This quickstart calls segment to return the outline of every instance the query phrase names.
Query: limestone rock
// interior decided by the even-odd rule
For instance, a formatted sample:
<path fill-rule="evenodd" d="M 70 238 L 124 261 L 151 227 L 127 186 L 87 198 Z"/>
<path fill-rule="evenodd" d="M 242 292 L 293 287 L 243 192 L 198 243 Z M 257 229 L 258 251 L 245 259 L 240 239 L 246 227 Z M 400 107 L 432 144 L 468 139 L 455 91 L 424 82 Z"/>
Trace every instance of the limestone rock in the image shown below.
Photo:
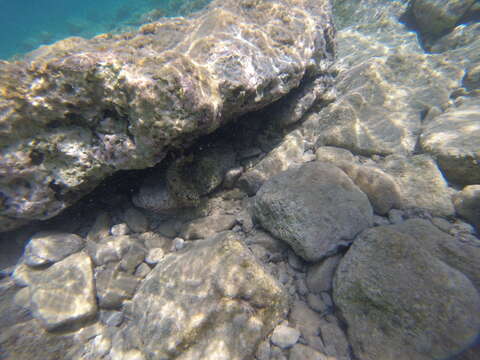
<path fill-rule="evenodd" d="M 440 167 L 449 181 L 462 185 L 480 184 L 480 105 L 478 101 L 472 100 L 462 105 L 457 108 L 453 108 L 441 115 L 433 119 L 427 123 L 421 137 L 421 145 L 424 150 L 436 156 Z"/>
<path fill-rule="evenodd" d="M 321 353 L 310 347 L 300 344 L 296 344 L 290 351 L 289 358 L 287 359 L 292 360 L 328 360 L 327 356 Z"/>
<path fill-rule="evenodd" d="M 214 238 L 195 242 L 187 249 L 165 256 L 146 278 L 133 299 L 131 332 L 139 334 L 138 340 L 147 358 L 164 358 L 177 357 L 185 360 L 192 359 L 198 360 L 215 358 L 236 360 L 252 358 L 257 344 L 278 322 L 287 312 L 287 298 L 275 280 L 265 272 L 234 233 L 222 233 Z"/>
<path fill-rule="evenodd" d="M 316 264 L 311 265 L 308 270 L 307 277 L 306 279 L 308 288 L 312 293 L 318 294 L 324 291 L 330 291 L 332 287 L 332 283 L 334 274 L 337 267 L 341 259 L 340 254 L 335 256 L 329 257 Z"/>
<path fill-rule="evenodd" d="M 283 349 L 289 348 L 296 344 L 300 336 L 300 332 L 296 329 L 288 326 L 282 325 L 278 325 L 274 330 L 271 337 L 271 342 L 275 345 Z"/>
<path fill-rule="evenodd" d="M 30 240 L 25 249 L 24 260 L 27 265 L 32 266 L 40 266 L 49 264 L 60 261 L 68 256 L 81 250 L 84 246 L 84 241 L 79 235 L 53 232 L 41 232 L 34 235 Z"/>
<path fill-rule="evenodd" d="M 307 261 L 316 261 L 337 252 L 339 247 L 349 244 L 358 233 L 372 224 L 373 218 L 372 208 L 365 194 L 338 168 L 329 164 L 317 162 L 313 162 L 294 167 L 273 177 L 263 185 L 255 198 L 253 210 L 255 216 L 263 227 L 277 237 L 290 244 L 296 253 Z"/>
<path fill-rule="evenodd" d="M 413 11 L 417 24 L 422 32 L 431 37 L 439 37 L 443 35 L 454 27 L 476 0 L 415 0 L 413 3 Z"/>
<path fill-rule="evenodd" d="M 105 178 L 117 170 L 147 168 L 154 165 L 164 158 L 167 149 L 184 147 L 200 136 L 211 132 L 227 122 L 245 113 L 260 109 L 276 101 L 299 86 L 305 75 L 328 74 L 334 55 L 334 29 L 331 22 L 329 1 L 300 0 L 293 2 L 284 0 L 262 3 L 249 0 L 217 0 L 203 11 L 189 17 L 163 18 L 158 22 L 147 24 L 132 32 L 100 35 L 92 39 L 70 38 L 38 49 L 24 60 L 0 63 L 0 129 L 1 189 L 0 229 L 7 230 L 31 220 L 50 218 L 91 190 Z"/>
<path fill-rule="evenodd" d="M 93 264 L 89 257 L 84 253 L 77 253 L 70 256 L 61 261 L 54 264 L 46 270 L 42 270 L 41 275 L 37 282 L 29 284 L 31 287 L 31 309 L 34 317 L 39 320 L 43 327 L 50 331 L 60 327 L 67 327 L 94 317 L 97 311 L 95 296 L 93 277 Z"/>
<path fill-rule="evenodd" d="M 433 159 L 429 155 L 424 154 L 408 157 L 393 155 L 387 157 L 378 163 L 378 167 L 394 178 L 401 190 L 401 199 L 403 207 L 424 209 L 437 216 L 450 216 L 454 214 L 454 209 L 451 198 L 451 192 L 448 187 L 448 185 Z"/>
<path fill-rule="evenodd" d="M 454 197 L 454 203 L 456 211 L 458 214 L 472 224 L 476 226 L 477 232 L 480 232 L 480 185 L 471 185 L 466 187 Z"/>
<path fill-rule="evenodd" d="M 101 268 L 96 271 L 96 287 L 99 304 L 100 307 L 107 309 L 111 309 L 120 307 L 124 300 L 131 299 L 133 296 L 141 280 L 135 276 L 122 271 L 117 267 L 110 265 L 104 268 Z"/>
<path fill-rule="evenodd" d="M 369 166 L 360 166 L 347 162 L 343 162 L 335 164 L 349 176 L 352 180 L 368 197 L 376 214 L 385 215 L 393 208 L 402 208 L 402 200 L 401 189 L 393 177 L 380 170 L 380 169 Z"/>
<path fill-rule="evenodd" d="M 477 335 L 480 328 L 480 295 L 465 275 L 449 266 L 422 248 L 420 241 L 388 227 L 375 227 L 365 232 L 356 240 L 339 265 L 334 282 L 334 301 L 347 323 L 350 342 L 357 357 L 368 360 L 372 359 L 439 359 L 446 358 L 465 348 L 471 344 Z"/>
<path fill-rule="evenodd" d="M 130 208 L 125 211 L 124 215 L 124 219 L 130 229 L 134 232 L 138 233 L 142 233 L 148 231 L 149 227 L 149 223 L 147 217 L 143 213 L 138 210 L 134 208 Z"/>
<path fill-rule="evenodd" d="M 216 235 L 219 232 L 232 229 L 236 223 L 236 217 L 232 215 L 214 215 L 194 220 L 190 222 L 185 225 L 181 232 L 181 237 L 188 240 L 203 239 Z"/>
<path fill-rule="evenodd" d="M 407 234 L 416 240 L 425 250 L 451 267 L 460 271 L 467 276 L 480 292 L 480 263 L 477 261 L 480 256 L 480 247 L 449 235 L 438 229 L 429 221 L 421 219 L 410 219 L 400 224 L 392 226 L 396 231 Z"/>

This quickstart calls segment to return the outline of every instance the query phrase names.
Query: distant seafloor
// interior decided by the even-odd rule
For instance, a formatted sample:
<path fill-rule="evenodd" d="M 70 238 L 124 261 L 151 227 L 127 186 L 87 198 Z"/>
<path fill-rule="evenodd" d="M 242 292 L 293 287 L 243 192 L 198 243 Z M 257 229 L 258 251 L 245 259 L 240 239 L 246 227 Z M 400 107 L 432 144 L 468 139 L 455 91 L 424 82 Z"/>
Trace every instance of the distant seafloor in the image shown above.
<path fill-rule="evenodd" d="M 174 16 L 185 15 L 190 12 L 199 10 L 211 0 L 81 0 L 0 0 L 0 59 L 7 60 L 20 56 L 37 48 L 71 36 L 78 36 L 89 38 L 102 33 L 126 31 L 142 24 L 153 21 L 163 16 Z"/>

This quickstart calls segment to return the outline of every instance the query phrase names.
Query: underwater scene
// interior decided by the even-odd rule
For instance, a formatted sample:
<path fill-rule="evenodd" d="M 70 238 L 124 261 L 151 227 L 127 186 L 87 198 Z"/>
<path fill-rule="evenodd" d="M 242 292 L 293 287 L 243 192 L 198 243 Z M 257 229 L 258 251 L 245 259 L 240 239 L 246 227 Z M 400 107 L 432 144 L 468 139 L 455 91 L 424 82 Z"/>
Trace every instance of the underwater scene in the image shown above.
<path fill-rule="evenodd" d="M 62 0 L 0 0 L 0 360 L 480 360 L 480 0 L 86 0 L 78 2 Z"/>

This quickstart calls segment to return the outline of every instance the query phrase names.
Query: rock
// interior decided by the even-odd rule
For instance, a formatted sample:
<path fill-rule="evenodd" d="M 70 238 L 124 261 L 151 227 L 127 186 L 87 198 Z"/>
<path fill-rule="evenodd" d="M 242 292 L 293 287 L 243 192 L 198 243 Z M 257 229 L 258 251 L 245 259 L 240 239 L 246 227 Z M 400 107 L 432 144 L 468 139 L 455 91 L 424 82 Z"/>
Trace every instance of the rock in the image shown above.
<path fill-rule="evenodd" d="M 149 274 L 133 298 L 131 332 L 139 335 L 138 341 L 147 358 L 168 358 L 174 356 L 184 359 L 206 359 L 211 358 L 213 350 L 219 359 L 239 360 L 253 357 L 256 346 L 273 328 L 287 312 L 287 297 L 274 279 L 268 275 L 234 233 L 229 232 L 206 240 L 194 242 L 187 250 L 167 255 Z"/>
<path fill-rule="evenodd" d="M 349 344 L 345 335 L 336 322 L 332 322 L 322 321 L 320 329 L 320 334 L 323 341 L 325 345 L 326 355 L 330 356 L 335 359 L 340 360 L 350 360 L 351 358 L 349 354 Z"/>
<path fill-rule="evenodd" d="M 457 108 L 453 108 L 427 123 L 421 137 L 421 145 L 423 149 L 436 157 L 439 165 L 448 180 L 456 184 L 465 185 L 480 184 L 480 105 L 474 99 L 462 105 Z"/>
<path fill-rule="evenodd" d="M 126 223 L 120 223 L 122 224 L 117 224 L 111 227 L 110 233 L 113 235 L 111 236 L 119 236 L 126 235 L 130 234 L 130 229 Z"/>
<path fill-rule="evenodd" d="M 122 305 L 123 301 L 132 298 L 141 279 L 122 271 L 117 267 L 110 265 L 106 267 L 98 269 L 95 276 L 96 280 L 96 287 L 99 306 L 106 309 L 111 309 L 120 307 Z"/>
<path fill-rule="evenodd" d="M 256 360 L 270 360 L 270 356 L 271 350 L 269 341 L 262 341 L 259 345 L 255 354 Z"/>
<path fill-rule="evenodd" d="M 368 197 L 376 214 L 383 215 L 387 214 L 391 208 L 402 208 L 402 197 L 400 188 L 392 176 L 387 174 L 381 170 L 370 166 L 359 166 L 349 162 L 342 162 L 340 163 L 334 164 L 344 171 L 352 180 Z"/>
<path fill-rule="evenodd" d="M 300 344 L 296 344 L 290 351 L 288 360 L 328 360 L 328 358 L 323 354 L 310 347 Z"/>
<path fill-rule="evenodd" d="M 340 254 L 335 256 L 328 257 L 317 264 L 310 265 L 308 270 L 306 279 L 308 288 L 313 294 L 318 294 L 324 291 L 330 291 L 332 287 L 332 282 L 335 271 L 342 257 Z"/>
<path fill-rule="evenodd" d="M 172 251 L 179 251 L 183 249 L 186 245 L 186 243 L 184 239 L 178 237 L 174 239 L 172 243 Z"/>
<path fill-rule="evenodd" d="M 223 185 L 224 189 L 233 189 L 239 177 L 242 175 L 243 171 L 243 167 L 238 167 L 228 170 L 225 174 Z"/>
<path fill-rule="evenodd" d="M 335 165 L 342 162 L 353 163 L 355 162 L 355 158 L 351 152 L 345 149 L 334 147 L 326 146 L 318 147 L 315 153 L 317 160 L 321 162 L 326 162 L 331 163 Z"/>
<path fill-rule="evenodd" d="M 424 209 L 436 216 L 452 216 L 454 213 L 454 209 L 451 199 L 451 192 L 442 174 L 432 158 L 425 154 L 409 157 L 405 157 L 397 155 L 392 155 L 387 157 L 378 163 L 378 167 L 393 177 L 400 187 L 403 207 L 408 208 L 417 208 Z"/>
<path fill-rule="evenodd" d="M 287 256 L 288 263 L 290 266 L 292 268 L 297 271 L 302 272 L 306 271 L 305 270 L 305 265 L 302 259 L 297 256 L 294 251 L 290 250 L 289 252 L 288 250 L 288 258 Z"/>
<path fill-rule="evenodd" d="M 463 84 L 466 89 L 469 90 L 480 89 L 480 64 L 479 64 L 472 66 L 467 72 L 463 80 Z"/>
<path fill-rule="evenodd" d="M 45 219 L 53 216 L 91 190 L 115 170 L 146 168 L 155 165 L 164 157 L 167 149 L 188 145 L 201 135 L 210 133 L 228 121 L 272 103 L 299 86 L 305 75 L 328 74 L 334 55 L 333 29 L 328 2 L 306 0 L 293 3 L 281 0 L 266 4 L 253 4 L 250 0 L 218 1 L 192 17 L 162 18 L 159 22 L 147 24 L 134 31 L 115 35 L 107 34 L 90 39 L 69 38 L 31 53 L 26 60 L 2 63 L 0 70 L 2 88 L 0 102 L 1 112 L 1 166 L 4 170 L 0 187 L 8 205 L 1 210 L 1 229 L 14 228 L 16 224 L 34 219 Z"/>
<path fill-rule="evenodd" d="M 120 326 L 124 319 L 123 312 L 119 311 L 111 311 L 101 310 L 100 313 L 100 319 L 105 325 L 115 327 Z"/>
<path fill-rule="evenodd" d="M 400 210 L 396 209 L 391 209 L 388 214 L 388 218 L 391 224 L 398 224 L 402 223 L 405 219 L 404 218 L 404 212 Z"/>
<path fill-rule="evenodd" d="M 480 263 L 477 261 L 480 256 L 480 248 L 474 244 L 464 242 L 449 235 L 438 229 L 429 221 L 421 219 L 410 219 L 401 224 L 392 226 L 396 231 L 407 234 L 416 240 L 425 250 L 451 267 L 460 271 L 467 276 L 480 292 Z"/>
<path fill-rule="evenodd" d="M 315 294 L 309 293 L 306 298 L 308 304 L 311 309 L 321 314 L 326 313 L 329 309 L 329 307 L 325 304 L 320 296 Z"/>
<path fill-rule="evenodd" d="M 32 266 L 41 266 L 57 262 L 82 249 L 85 244 L 83 239 L 77 235 L 71 234 L 52 232 L 39 232 L 31 238 L 25 249 L 24 260 L 27 265 Z"/>
<path fill-rule="evenodd" d="M 456 211 L 459 215 L 475 226 L 476 226 L 477 232 L 480 233 L 480 185 L 471 185 L 466 187 L 454 197 L 454 203 Z"/>
<path fill-rule="evenodd" d="M 246 193 L 250 196 L 255 195 L 265 181 L 271 177 L 287 169 L 294 164 L 299 164 L 303 163 L 304 145 L 303 139 L 299 133 L 293 132 L 284 137 L 283 141 L 253 168 L 245 172 L 240 178 L 237 185 Z"/>
<path fill-rule="evenodd" d="M 48 330 L 53 330 L 62 327 L 68 327 L 77 324 L 94 317 L 97 311 L 94 288 L 93 277 L 93 265 L 88 255 L 82 253 L 78 253 L 69 256 L 61 261 L 54 264 L 47 269 L 41 271 L 41 276 L 36 280 L 39 281 L 28 285 L 31 287 L 31 295 L 30 304 L 33 316 L 38 319 L 43 327 Z"/>
<path fill-rule="evenodd" d="M 160 248 L 161 248 L 165 251 L 168 251 L 170 249 L 172 240 L 158 234 L 154 232 L 145 232 L 147 233 L 140 234 L 138 237 L 141 242 L 142 240 L 144 244 L 147 249 Z"/>
<path fill-rule="evenodd" d="M 322 321 L 319 314 L 309 308 L 307 304 L 302 301 L 298 300 L 294 302 L 289 315 L 289 323 L 299 329 L 302 335 L 307 341 L 309 343 L 311 342 L 312 338 L 317 337 Z"/>
<path fill-rule="evenodd" d="M 437 38 L 443 35 L 452 29 L 463 16 L 476 0 L 415 0 L 412 7 L 416 22 L 421 31 L 427 36 Z"/>
<path fill-rule="evenodd" d="M 272 257 L 279 259 L 283 258 L 287 250 L 288 246 L 284 242 L 273 237 L 269 234 L 261 230 L 256 229 L 245 239 L 245 243 L 250 246 L 256 245 L 260 246 L 266 250 L 270 255 Z"/>
<path fill-rule="evenodd" d="M 141 263 L 137 268 L 135 271 L 134 275 L 139 278 L 144 278 L 150 273 L 151 269 L 146 263 Z"/>
<path fill-rule="evenodd" d="M 362 234 L 354 243 L 340 263 L 334 281 L 334 301 L 347 323 L 350 342 L 357 357 L 364 359 L 434 359 L 446 358 L 462 350 L 471 344 L 477 335 L 480 328 L 480 296 L 475 288 L 465 275 L 451 267 L 424 249 L 420 241 L 408 235 L 386 226 L 370 229 Z"/>
<path fill-rule="evenodd" d="M 145 259 L 145 262 L 150 265 L 154 265 L 158 263 L 164 256 L 164 251 L 160 248 L 154 248 L 149 250 L 148 254 Z"/>
<path fill-rule="evenodd" d="M 342 171 L 336 167 L 327 163 L 313 162 L 298 167 L 294 167 L 277 175 L 264 184 L 255 198 L 253 209 L 254 215 L 259 221 L 261 225 L 275 236 L 290 244 L 296 253 L 307 261 L 317 261 L 325 257 L 336 253 L 340 247 L 349 244 L 358 233 L 372 224 L 373 213 L 368 199 Z"/>
<path fill-rule="evenodd" d="M 181 237 L 188 240 L 202 239 L 210 237 L 215 235 L 219 232 L 232 229 L 236 222 L 236 217 L 232 215 L 214 215 L 194 220 L 186 224 L 181 231 Z"/>
<path fill-rule="evenodd" d="M 89 241 L 98 242 L 102 239 L 110 235 L 110 230 L 112 226 L 112 220 L 110 214 L 106 212 L 101 211 L 96 217 L 95 221 L 93 225 L 89 231 L 86 238 Z"/>
<path fill-rule="evenodd" d="M 138 210 L 134 208 L 130 208 L 125 211 L 124 215 L 124 219 L 128 226 L 133 232 L 140 233 L 147 232 L 149 229 L 149 224 L 148 220 L 144 214 Z"/>
<path fill-rule="evenodd" d="M 274 330 L 271 337 L 271 342 L 275 345 L 283 349 L 287 349 L 291 347 L 296 344 L 300 336 L 300 332 L 296 329 L 288 326 L 282 325 L 278 325 Z"/>

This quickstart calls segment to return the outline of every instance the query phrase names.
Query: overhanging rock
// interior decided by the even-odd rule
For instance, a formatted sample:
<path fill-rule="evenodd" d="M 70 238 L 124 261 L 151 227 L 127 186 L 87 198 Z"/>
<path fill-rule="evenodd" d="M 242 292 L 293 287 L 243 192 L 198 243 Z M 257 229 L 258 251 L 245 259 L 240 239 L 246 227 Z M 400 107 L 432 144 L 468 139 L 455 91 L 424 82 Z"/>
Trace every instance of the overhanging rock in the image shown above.
<path fill-rule="evenodd" d="M 299 85 L 302 79 L 328 73 L 333 57 L 334 47 L 330 7 L 328 0 L 228 0 L 213 2 L 207 9 L 188 18 L 173 18 L 142 26 L 138 31 L 116 35 L 100 35 L 90 40 L 70 38 L 36 50 L 21 61 L 0 62 L 0 231 L 12 229 L 34 219 L 46 219 L 52 217 L 90 191 L 103 179 L 118 170 L 144 168 L 159 163 L 169 148 L 186 146 L 200 135 L 209 133 L 239 115 L 259 109 L 277 100 Z"/>

